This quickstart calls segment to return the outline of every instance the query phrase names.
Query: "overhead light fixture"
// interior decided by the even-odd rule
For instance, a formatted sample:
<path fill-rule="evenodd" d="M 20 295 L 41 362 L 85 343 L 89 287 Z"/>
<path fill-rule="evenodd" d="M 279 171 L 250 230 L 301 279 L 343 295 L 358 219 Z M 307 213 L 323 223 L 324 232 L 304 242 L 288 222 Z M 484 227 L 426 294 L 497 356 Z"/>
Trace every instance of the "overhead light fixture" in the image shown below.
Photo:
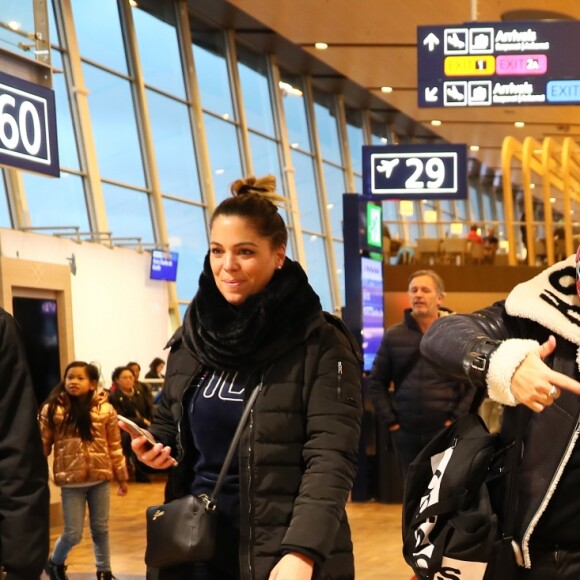
<path fill-rule="evenodd" d="M 556 202 L 556 198 L 555 197 L 551 197 L 550 200 L 551 203 L 555 203 Z"/>
<path fill-rule="evenodd" d="M 480 148 L 478 145 L 472 145 L 469 147 L 470 151 L 474 152 L 478 152 Z"/>
<path fill-rule="evenodd" d="M 298 142 L 294 142 L 290 144 L 290 147 L 294 149 L 297 149 L 299 147 L 299 143 Z"/>
<path fill-rule="evenodd" d="M 441 126 L 442 122 L 440 121 L 442 120 L 434 119 L 431 121 L 431 125 L 434 126 Z"/>
<path fill-rule="evenodd" d="M 536 185 L 535 183 L 530 183 L 530 189 L 535 189 Z"/>
<path fill-rule="evenodd" d="M 513 123 L 516 128 L 523 128 L 525 125 L 526 124 L 522 121 L 517 121 Z"/>
<path fill-rule="evenodd" d="M 325 42 L 316 42 L 314 45 L 315 48 L 319 50 L 324 50 L 328 49 L 329 45 Z"/>
<path fill-rule="evenodd" d="M 437 211 L 435 210 L 425 210 L 424 213 L 424 221 L 428 223 L 435 223 L 437 220 Z"/>
<path fill-rule="evenodd" d="M 20 30 L 21 26 L 21 23 L 13 20 L 8 22 L 7 25 L 11 30 L 16 31 Z"/>
<path fill-rule="evenodd" d="M 388 138 L 384 137 L 381 137 L 380 140 L 383 144 L 388 144 Z"/>
<path fill-rule="evenodd" d="M 282 81 L 279 81 L 279 88 L 283 91 L 284 95 L 298 96 L 302 96 L 303 92 L 290 84 Z"/>
<path fill-rule="evenodd" d="M 463 223 L 459 222 L 454 222 L 450 224 L 450 233 L 454 235 L 460 236 L 463 235 L 463 227 L 464 227 Z"/>
<path fill-rule="evenodd" d="M 129 0 L 129 5 L 132 7 L 138 7 L 138 4 L 136 0 Z"/>
<path fill-rule="evenodd" d="M 413 216 L 414 212 L 413 201 L 409 200 L 403 200 L 399 202 L 399 214 L 402 216 L 406 216 L 410 217 Z"/>
<path fill-rule="evenodd" d="M 393 91 L 393 87 L 389 86 L 382 86 L 380 90 L 381 90 L 382 93 L 392 93 Z"/>

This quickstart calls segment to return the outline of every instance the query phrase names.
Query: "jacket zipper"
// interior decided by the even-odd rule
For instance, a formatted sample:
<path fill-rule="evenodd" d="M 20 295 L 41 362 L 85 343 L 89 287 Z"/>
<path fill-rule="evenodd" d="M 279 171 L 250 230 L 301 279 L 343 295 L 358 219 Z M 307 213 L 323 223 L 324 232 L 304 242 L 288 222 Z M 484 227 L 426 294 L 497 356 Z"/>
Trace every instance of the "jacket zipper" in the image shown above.
<path fill-rule="evenodd" d="M 252 485 L 252 465 L 253 449 L 252 444 L 253 440 L 254 418 L 255 405 L 250 411 L 249 424 L 248 451 L 248 462 L 247 466 L 248 480 L 247 492 L 248 496 L 248 520 L 249 524 L 248 551 L 247 555 L 248 561 L 248 567 L 250 574 L 250 578 L 253 578 L 252 552 L 253 536 L 252 511 L 251 491 Z M 256 388 L 261 391 L 263 384 L 263 378 Z"/>
<path fill-rule="evenodd" d="M 529 541 L 538 521 L 544 512 L 555 491 L 557 484 L 561 477 L 563 471 L 569 460 L 580 434 L 580 419 L 578 419 L 574 431 L 566 449 L 561 459 L 557 469 L 553 476 L 547 491 L 539 507 L 536 511 L 522 537 L 522 551 L 525 568 L 530 566 Z"/>
<path fill-rule="evenodd" d="M 342 362 L 338 360 L 337 367 L 337 391 L 338 399 L 340 402 L 342 395 L 342 391 L 343 371 Z"/>

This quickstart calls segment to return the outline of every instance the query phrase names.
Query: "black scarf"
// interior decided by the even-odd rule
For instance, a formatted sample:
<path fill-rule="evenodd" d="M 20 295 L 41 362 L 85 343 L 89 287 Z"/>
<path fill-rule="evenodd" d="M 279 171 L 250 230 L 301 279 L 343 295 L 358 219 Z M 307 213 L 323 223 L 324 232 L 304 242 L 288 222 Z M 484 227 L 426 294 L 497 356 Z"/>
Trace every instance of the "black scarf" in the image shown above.
<path fill-rule="evenodd" d="M 298 263 L 287 258 L 282 269 L 276 270 L 273 277 L 264 290 L 247 298 L 240 306 L 234 306 L 227 302 L 217 287 L 210 267 L 209 255 L 205 257 L 204 268 L 199 280 L 199 289 L 184 317 L 183 330 L 184 343 L 206 367 L 223 370 L 252 370 L 274 359 L 304 337 L 306 328 L 317 315 L 322 321 L 320 300 L 310 285 L 303 269 Z"/>

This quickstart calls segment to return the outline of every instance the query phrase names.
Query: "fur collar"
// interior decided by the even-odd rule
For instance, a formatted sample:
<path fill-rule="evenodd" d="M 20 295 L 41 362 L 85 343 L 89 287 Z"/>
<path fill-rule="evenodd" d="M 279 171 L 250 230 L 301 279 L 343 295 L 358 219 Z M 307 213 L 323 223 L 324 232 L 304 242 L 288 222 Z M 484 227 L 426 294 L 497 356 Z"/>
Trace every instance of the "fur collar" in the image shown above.
<path fill-rule="evenodd" d="M 548 268 L 533 278 L 516 286 L 509 295 L 505 304 L 506 310 L 509 315 L 527 319 L 534 321 L 576 345 L 580 347 L 580 303 L 575 284 L 576 269 L 575 254 L 568 258 Z"/>
<path fill-rule="evenodd" d="M 275 359 L 291 347 L 304 339 L 308 328 L 316 319 L 322 324 L 323 316 L 319 298 L 310 285 L 304 271 L 298 263 L 287 258 L 281 270 L 276 270 L 272 279 L 263 291 L 249 297 L 240 307 L 229 304 L 218 290 L 210 267 L 208 254 L 205 259 L 203 272 L 200 277 L 198 291 L 184 316 L 183 335 L 184 344 L 205 366 L 215 369 L 236 371 L 253 370 Z"/>

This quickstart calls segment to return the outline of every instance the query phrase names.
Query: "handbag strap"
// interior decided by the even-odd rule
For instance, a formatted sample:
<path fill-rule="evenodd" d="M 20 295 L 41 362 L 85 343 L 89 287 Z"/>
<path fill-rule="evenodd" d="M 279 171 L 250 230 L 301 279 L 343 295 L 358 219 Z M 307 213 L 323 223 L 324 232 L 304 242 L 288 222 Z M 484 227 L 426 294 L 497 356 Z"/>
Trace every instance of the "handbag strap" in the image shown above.
<path fill-rule="evenodd" d="M 254 403 L 262 387 L 262 383 L 260 383 L 252 392 L 245 407 L 235 432 L 227 453 L 223 463 L 214 488 L 209 499 L 211 503 L 215 505 L 215 500 L 222 486 L 233 457 L 237 450 L 237 448 L 241 435 L 249 416 Z"/>

